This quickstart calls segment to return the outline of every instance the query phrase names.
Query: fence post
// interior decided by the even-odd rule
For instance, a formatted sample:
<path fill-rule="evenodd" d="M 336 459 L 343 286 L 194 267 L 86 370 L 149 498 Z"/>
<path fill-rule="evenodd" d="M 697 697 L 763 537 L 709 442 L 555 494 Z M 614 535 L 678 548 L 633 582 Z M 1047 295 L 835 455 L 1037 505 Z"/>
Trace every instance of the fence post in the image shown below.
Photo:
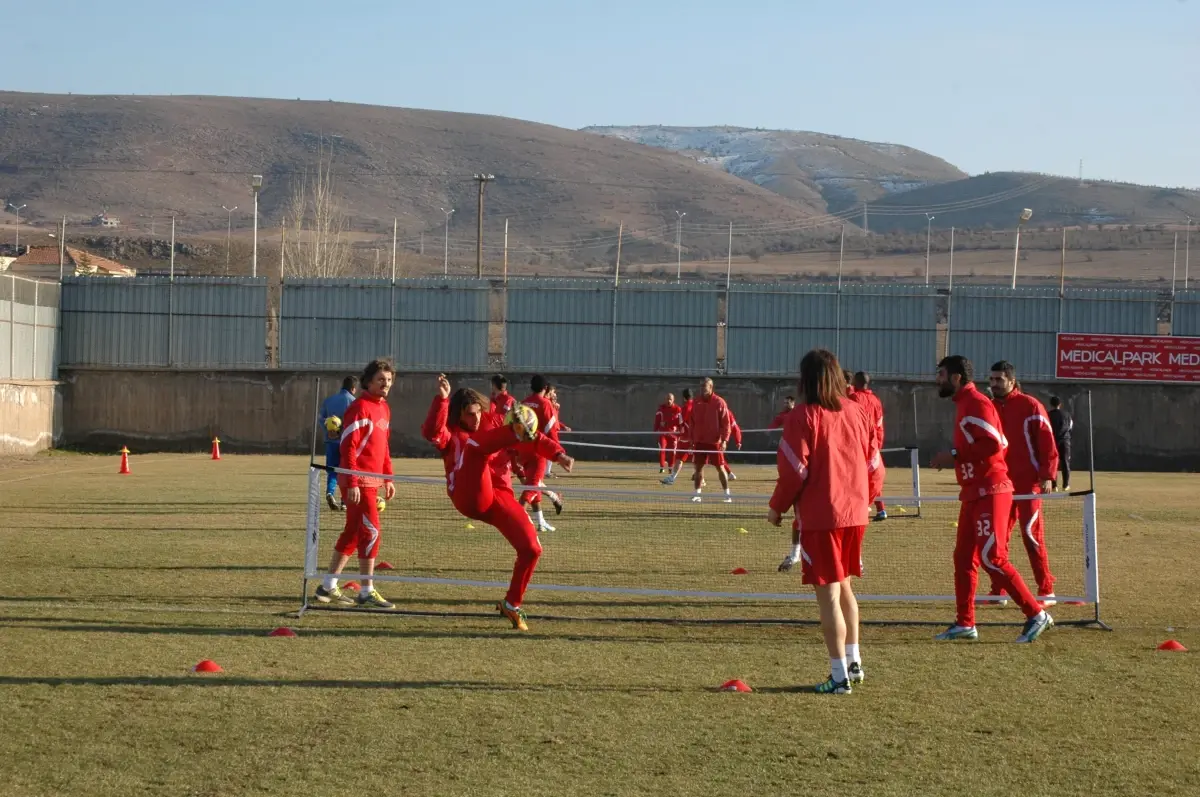
<path fill-rule="evenodd" d="M 168 282 L 168 321 L 167 338 L 166 365 L 169 369 L 173 364 L 172 349 L 173 351 L 173 295 L 174 279 L 172 275 Z"/>
<path fill-rule="evenodd" d="M 618 346 L 617 342 L 618 326 L 618 284 L 615 279 L 612 289 L 611 336 L 611 367 L 614 374 L 618 369 Z"/>
<path fill-rule="evenodd" d="M 840 354 L 840 315 L 842 295 L 841 289 L 839 285 L 836 295 L 835 304 L 835 353 Z"/>
<path fill-rule="evenodd" d="M 38 320 L 39 292 L 40 280 L 34 280 L 34 297 L 33 312 L 32 339 L 31 370 L 30 375 L 33 380 L 37 379 L 37 354 Z"/>
<path fill-rule="evenodd" d="M 16 293 L 16 275 L 10 275 L 11 286 L 10 301 L 10 315 L 9 319 L 10 331 L 10 359 L 9 378 L 15 378 L 15 315 Z"/>

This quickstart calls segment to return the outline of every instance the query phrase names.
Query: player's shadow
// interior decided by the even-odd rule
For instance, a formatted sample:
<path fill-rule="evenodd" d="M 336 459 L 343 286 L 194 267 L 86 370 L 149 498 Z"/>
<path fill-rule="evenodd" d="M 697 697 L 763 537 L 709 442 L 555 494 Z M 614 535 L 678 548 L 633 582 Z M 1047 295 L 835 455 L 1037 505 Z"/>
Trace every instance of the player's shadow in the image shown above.
<path fill-rule="evenodd" d="M 116 686 L 173 687 L 191 686 L 206 687 L 243 687 L 388 690 L 440 690 L 527 693 L 560 693 L 565 692 L 634 694 L 692 693 L 712 690 L 699 687 L 687 688 L 656 685 L 625 685 L 539 684 L 533 683 L 519 684 L 458 680 L 400 681 L 353 679 L 296 679 L 233 677 L 222 674 L 180 676 L 81 676 L 61 677 L 39 676 L 0 676 L 0 686 L 21 686 L 34 685 L 57 686 L 88 686 L 107 687 Z"/>
<path fill-rule="evenodd" d="M 127 565 L 70 565 L 71 569 L 80 570 L 143 571 L 210 571 L 219 572 L 228 571 L 232 572 L 241 571 L 249 572 L 262 571 L 274 571 L 295 572 L 297 568 L 293 565 L 239 565 L 227 564 L 203 565 L 151 566 L 134 564 Z"/>

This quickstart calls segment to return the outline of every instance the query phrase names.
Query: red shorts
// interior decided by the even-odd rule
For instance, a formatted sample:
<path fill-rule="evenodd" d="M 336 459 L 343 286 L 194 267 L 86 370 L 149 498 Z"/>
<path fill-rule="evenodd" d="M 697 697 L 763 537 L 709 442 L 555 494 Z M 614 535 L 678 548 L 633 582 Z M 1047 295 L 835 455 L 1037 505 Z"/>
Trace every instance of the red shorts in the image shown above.
<path fill-rule="evenodd" d="M 523 473 L 522 483 L 527 486 L 538 486 L 543 482 L 546 472 L 547 460 L 540 457 L 533 456 L 522 460 L 521 465 Z M 523 502 L 536 504 L 540 502 L 542 494 L 538 491 L 523 491 L 521 498 Z"/>
<path fill-rule="evenodd" d="M 802 564 L 802 584 L 821 586 L 839 582 L 851 576 L 862 577 L 863 571 L 861 557 L 865 526 L 825 530 L 801 529 Z"/>
<path fill-rule="evenodd" d="M 720 467 L 722 455 L 715 444 L 693 444 L 695 469 L 699 471 L 706 465 L 710 464 L 716 467 Z"/>

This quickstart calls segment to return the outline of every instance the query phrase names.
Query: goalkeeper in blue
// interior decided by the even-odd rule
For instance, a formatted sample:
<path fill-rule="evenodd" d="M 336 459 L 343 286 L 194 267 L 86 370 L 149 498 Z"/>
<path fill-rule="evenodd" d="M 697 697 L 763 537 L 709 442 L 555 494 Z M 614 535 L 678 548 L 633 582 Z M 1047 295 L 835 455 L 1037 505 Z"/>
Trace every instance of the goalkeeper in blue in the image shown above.
<path fill-rule="evenodd" d="M 340 440 L 342 433 L 342 418 L 349 407 L 354 401 L 360 383 L 356 376 L 350 375 L 343 380 L 341 391 L 323 400 L 320 410 L 319 421 L 325 434 L 325 463 L 327 467 L 335 468 L 340 466 Z M 337 485 L 337 474 L 330 469 L 327 476 L 326 500 L 331 510 L 339 511 L 345 508 L 335 495 L 335 489 Z"/>

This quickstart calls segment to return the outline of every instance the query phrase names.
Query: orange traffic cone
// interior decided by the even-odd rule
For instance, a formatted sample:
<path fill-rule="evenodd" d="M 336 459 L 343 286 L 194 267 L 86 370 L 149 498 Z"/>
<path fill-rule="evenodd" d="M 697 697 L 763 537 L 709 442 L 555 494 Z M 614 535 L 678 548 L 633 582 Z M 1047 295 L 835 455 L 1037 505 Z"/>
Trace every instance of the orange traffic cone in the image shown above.
<path fill-rule="evenodd" d="M 119 472 L 118 470 L 119 475 L 126 475 L 131 474 L 128 457 L 129 453 L 130 453 L 127 447 L 123 447 L 120 452 L 121 456 Z"/>
<path fill-rule="evenodd" d="M 219 438 L 215 437 L 212 442 L 211 459 L 215 461 L 221 459 L 220 449 L 219 446 L 220 442 Z"/>

